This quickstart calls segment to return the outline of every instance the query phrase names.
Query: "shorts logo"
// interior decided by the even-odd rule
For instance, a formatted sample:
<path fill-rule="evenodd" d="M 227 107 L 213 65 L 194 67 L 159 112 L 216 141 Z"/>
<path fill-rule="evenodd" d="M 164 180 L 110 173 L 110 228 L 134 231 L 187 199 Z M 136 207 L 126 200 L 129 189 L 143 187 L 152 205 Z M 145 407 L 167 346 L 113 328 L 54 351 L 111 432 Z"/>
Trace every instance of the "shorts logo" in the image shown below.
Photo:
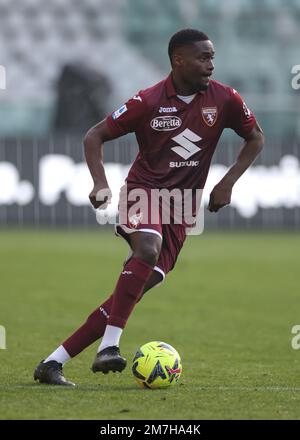
<path fill-rule="evenodd" d="M 137 227 L 141 222 L 143 218 L 143 213 L 141 212 L 136 214 L 135 214 L 129 218 L 129 223 L 132 228 L 137 228 Z"/>
<path fill-rule="evenodd" d="M 206 124 L 207 125 L 211 127 L 214 125 L 217 119 L 218 114 L 217 109 L 217 107 L 202 107 L 202 115 L 203 119 Z"/>
<path fill-rule="evenodd" d="M 182 123 L 181 119 L 179 117 L 175 116 L 160 116 L 151 120 L 150 125 L 154 130 L 161 131 L 169 131 L 174 130 L 180 127 Z"/>
<path fill-rule="evenodd" d="M 114 120 L 120 117 L 123 113 L 127 111 L 127 107 L 128 106 L 124 105 L 122 106 L 112 114 L 112 117 Z"/>

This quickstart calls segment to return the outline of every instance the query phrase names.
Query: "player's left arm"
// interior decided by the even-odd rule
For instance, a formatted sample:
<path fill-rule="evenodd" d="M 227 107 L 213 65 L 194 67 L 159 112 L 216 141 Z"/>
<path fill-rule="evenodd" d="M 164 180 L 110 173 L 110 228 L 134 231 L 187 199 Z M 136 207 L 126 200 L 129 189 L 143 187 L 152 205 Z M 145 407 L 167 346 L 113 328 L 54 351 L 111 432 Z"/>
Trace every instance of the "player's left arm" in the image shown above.
<path fill-rule="evenodd" d="M 235 92 L 232 98 L 232 103 L 230 108 L 232 111 L 231 115 L 232 121 L 228 126 L 236 131 L 241 136 L 245 139 L 244 143 L 235 162 L 217 185 L 213 189 L 210 195 L 208 210 L 212 212 L 216 212 L 221 208 L 231 203 L 232 187 L 245 171 L 249 168 L 260 152 L 262 150 L 264 142 L 264 135 L 262 129 L 256 121 L 253 114 L 246 106 L 246 105 L 240 96 Z"/>
<path fill-rule="evenodd" d="M 212 212 L 216 212 L 221 208 L 229 204 L 230 204 L 232 191 L 233 186 L 240 177 L 250 166 L 263 148 L 264 140 L 263 131 L 257 122 L 245 141 L 235 163 L 233 165 L 217 185 L 213 189 L 210 195 L 208 210 Z"/>

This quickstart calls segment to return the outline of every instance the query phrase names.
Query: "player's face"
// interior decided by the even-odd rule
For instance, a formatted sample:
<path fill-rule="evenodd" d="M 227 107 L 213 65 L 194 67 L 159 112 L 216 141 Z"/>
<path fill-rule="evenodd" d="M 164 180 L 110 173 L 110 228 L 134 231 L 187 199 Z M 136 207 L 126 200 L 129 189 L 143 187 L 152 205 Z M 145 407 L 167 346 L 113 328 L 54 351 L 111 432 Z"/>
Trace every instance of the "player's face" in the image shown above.
<path fill-rule="evenodd" d="M 213 72 L 214 68 L 213 60 L 215 52 L 212 42 L 210 40 L 194 42 L 193 44 L 179 48 L 177 60 L 175 59 L 177 70 L 184 82 L 190 85 L 195 91 L 206 90 L 209 84 L 209 79 Z"/>

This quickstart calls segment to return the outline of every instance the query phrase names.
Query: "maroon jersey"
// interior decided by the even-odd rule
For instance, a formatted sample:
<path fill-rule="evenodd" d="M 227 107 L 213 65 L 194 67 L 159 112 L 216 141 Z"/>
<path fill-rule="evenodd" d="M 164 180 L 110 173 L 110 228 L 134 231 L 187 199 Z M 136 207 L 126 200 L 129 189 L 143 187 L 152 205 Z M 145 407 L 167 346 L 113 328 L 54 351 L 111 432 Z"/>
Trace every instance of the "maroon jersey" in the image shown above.
<path fill-rule="evenodd" d="M 146 186 L 152 188 L 202 189 L 206 181 L 212 157 L 219 139 L 224 128 L 231 128 L 241 137 L 246 138 L 254 127 L 255 119 L 253 113 L 249 110 L 241 97 L 233 88 L 211 79 L 207 91 L 197 93 L 193 100 L 188 104 L 180 99 L 175 91 L 171 74 L 166 79 L 147 89 L 141 91 L 130 99 L 119 109 L 107 117 L 107 123 L 112 136 L 118 137 L 130 132 L 135 132 L 139 147 L 139 152 L 129 172 L 127 179 L 127 186 L 132 187 Z"/>

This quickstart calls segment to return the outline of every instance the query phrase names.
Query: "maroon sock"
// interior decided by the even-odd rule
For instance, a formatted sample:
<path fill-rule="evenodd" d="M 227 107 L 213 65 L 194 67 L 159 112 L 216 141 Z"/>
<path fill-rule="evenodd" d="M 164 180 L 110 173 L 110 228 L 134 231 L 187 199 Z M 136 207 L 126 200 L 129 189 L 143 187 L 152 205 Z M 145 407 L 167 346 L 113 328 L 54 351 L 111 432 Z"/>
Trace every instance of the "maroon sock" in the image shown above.
<path fill-rule="evenodd" d="M 85 323 L 79 328 L 67 339 L 62 344 L 70 356 L 74 357 L 98 339 L 103 336 L 107 324 L 107 320 L 110 313 L 112 302 L 112 294 L 103 304 L 93 311 L 87 319 Z"/>
<path fill-rule="evenodd" d="M 84 324 L 79 328 L 68 338 L 62 344 L 70 356 L 74 357 L 94 342 L 103 336 L 113 304 L 113 294 L 108 299 L 91 313 Z M 137 298 L 131 294 L 129 294 L 130 300 L 124 310 L 128 315 L 125 322 L 122 313 L 120 317 L 122 320 L 121 324 L 123 328 L 137 300 L 141 297 L 143 290 L 145 284 L 152 272 L 153 268 L 137 258 L 133 258 L 124 266 L 124 271 L 134 271 L 128 267 L 129 263 L 134 260 L 141 263 L 141 268 L 139 268 L 139 264 L 134 263 L 133 266 L 134 270 L 140 271 L 137 277 L 133 277 L 135 286 L 141 284 L 141 289 L 138 291 Z M 124 302 L 128 303 L 128 292 L 116 305 L 117 312 Z M 119 319 L 113 323 L 109 324 L 121 327 Z M 122 278 L 122 273 L 121 275 L 114 293 L 120 289 L 117 289 Z M 140 276 L 148 278 L 144 280 L 139 279 L 142 277 Z M 150 271 L 149 276 L 147 274 L 148 270 Z M 138 289 L 134 289 L 135 293 Z"/>
<path fill-rule="evenodd" d="M 116 287 L 113 294 L 113 299 L 111 307 L 110 315 L 108 319 L 107 324 L 118 327 L 124 328 L 129 317 L 137 301 L 141 297 L 146 283 L 153 271 L 153 267 L 139 258 L 133 257 L 126 263 L 117 283 Z"/>

